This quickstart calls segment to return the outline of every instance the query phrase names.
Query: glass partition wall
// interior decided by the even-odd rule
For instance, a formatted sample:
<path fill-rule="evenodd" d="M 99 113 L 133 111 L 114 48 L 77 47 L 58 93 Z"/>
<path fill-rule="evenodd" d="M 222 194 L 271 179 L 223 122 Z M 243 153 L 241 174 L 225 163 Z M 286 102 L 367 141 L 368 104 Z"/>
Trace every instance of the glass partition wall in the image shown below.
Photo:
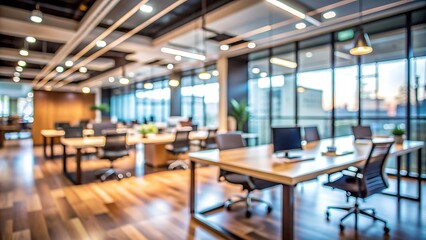
<path fill-rule="evenodd" d="M 250 117 L 249 122 L 249 132 L 259 133 L 261 143 L 270 143 L 270 128 L 281 126 L 318 126 L 322 138 L 347 135 L 351 134 L 351 126 L 359 124 L 370 125 L 375 135 L 390 135 L 392 129 L 397 126 L 405 129 L 407 139 L 426 141 L 426 40 L 426 11 L 425 9 L 363 24 L 364 30 L 369 34 L 374 50 L 372 54 L 358 57 L 349 54 L 357 28 L 349 28 L 277 47 L 249 54 L 249 74 L 248 87 Z M 405 168 L 410 171 L 418 171 L 414 160 Z M 391 160 L 390 167 L 394 165 Z"/>

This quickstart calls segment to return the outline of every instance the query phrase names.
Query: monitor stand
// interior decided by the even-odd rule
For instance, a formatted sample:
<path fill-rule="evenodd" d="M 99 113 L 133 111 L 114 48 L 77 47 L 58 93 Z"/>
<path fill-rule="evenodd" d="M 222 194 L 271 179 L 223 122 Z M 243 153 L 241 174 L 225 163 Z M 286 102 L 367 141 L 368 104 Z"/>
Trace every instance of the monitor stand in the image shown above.
<path fill-rule="evenodd" d="M 298 159 L 302 157 L 300 156 L 291 156 L 289 155 L 289 151 L 285 151 L 284 154 L 284 158 L 291 159 Z"/>

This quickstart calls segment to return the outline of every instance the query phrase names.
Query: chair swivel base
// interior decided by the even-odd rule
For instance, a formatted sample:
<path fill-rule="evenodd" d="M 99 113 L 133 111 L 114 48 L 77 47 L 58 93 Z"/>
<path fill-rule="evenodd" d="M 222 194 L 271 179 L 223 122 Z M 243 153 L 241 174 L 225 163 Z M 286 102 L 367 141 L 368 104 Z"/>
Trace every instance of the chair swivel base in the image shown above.
<path fill-rule="evenodd" d="M 169 170 L 173 170 L 182 169 L 186 170 L 188 167 L 188 165 L 186 161 L 182 160 L 175 160 L 177 161 L 173 161 L 168 167 Z"/>
<path fill-rule="evenodd" d="M 126 177 L 131 177 L 131 173 L 127 171 L 118 170 L 113 168 L 110 168 L 108 169 L 96 174 L 97 179 L 98 178 L 103 182 L 109 178 L 113 176 L 118 180 L 120 180 Z"/>
<path fill-rule="evenodd" d="M 267 213 L 269 214 L 272 210 L 272 205 L 268 202 L 261 199 L 254 198 L 250 196 L 250 192 L 248 195 L 249 196 L 234 195 L 233 197 L 235 197 L 238 199 L 236 200 L 232 200 L 232 199 L 232 195 L 227 201 L 226 200 L 224 204 L 225 210 L 226 208 L 229 212 L 231 210 L 231 206 L 238 203 L 243 202 L 247 203 L 246 204 L 246 212 L 245 214 L 246 218 L 250 218 L 252 214 L 251 210 L 252 204 L 252 202 L 264 203 L 267 207 Z"/>
<path fill-rule="evenodd" d="M 341 231 L 344 231 L 344 228 L 343 221 L 347 218 L 353 214 L 355 215 L 355 229 L 356 231 L 358 226 L 357 220 L 358 222 L 358 215 L 363 215 L 371 218 L 375 221 L 377 220 L 384 223 L 384 230 L 385 234 L 388 234 L 390 230 L 387 225 L 386 221 L 378 217 L 376 217 L 376 213 L 374 209 L 375 208 L 367 208 L 361 209 L 358 204 L 356 204 L 352 207 L 341 207 L 331 206 L 327 207 L 326 216 L 326 220 L 329 221 L 329 217 L 330 215 L 329 211 L 330 209 L 334 209 L 348 211 L 348 212 L 345 216 L 340 219 L 340 223 L 339 226 Z M 366 211 L 371 211 L 371 213 L 370 213 Z"/>

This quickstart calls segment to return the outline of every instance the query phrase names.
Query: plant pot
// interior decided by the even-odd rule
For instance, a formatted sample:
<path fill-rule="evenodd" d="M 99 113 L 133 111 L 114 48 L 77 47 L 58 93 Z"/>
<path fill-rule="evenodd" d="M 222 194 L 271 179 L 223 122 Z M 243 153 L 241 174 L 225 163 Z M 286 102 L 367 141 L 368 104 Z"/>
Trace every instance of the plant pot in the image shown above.
<path fill-rule="evenodd" d="M 403 136 L 398 136 L 394 135 L 394 140 L 396 144 L 402 144 L 404 140 Z"/>

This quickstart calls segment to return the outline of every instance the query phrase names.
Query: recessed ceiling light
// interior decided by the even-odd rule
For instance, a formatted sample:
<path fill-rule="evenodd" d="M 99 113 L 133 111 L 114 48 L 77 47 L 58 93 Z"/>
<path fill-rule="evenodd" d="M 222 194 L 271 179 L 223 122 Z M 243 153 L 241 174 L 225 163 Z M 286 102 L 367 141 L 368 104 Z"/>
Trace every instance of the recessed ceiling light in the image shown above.
<path fill-rule="evenodd" d="M 268 76 L 269 75 L 265 72 L 261 72 L 260 74 L 260 78 L 261 76 L 263 78 Z"/>
<path fill-rule="evenodd" d="M 213 76 L 218 76 L 219 75 L 219 71 L 217 70 L 213 70 L 212 73 Z"/>
<path fill-rule="evenodd" d="M 36 42 L 36 38 L 32 37 L 33 36 L 29 36 L 25 38 L 26 41 L 30 43 L 35 43 Z"/>
<path fill-rule="evenodd" d="M 312 52 L 306 52 L 305 56 L 308 58 L 311 58 L 313 56 Z"/>
<path fill-rule="evenodd" d="M 175 87 L 179 86 L 179 81 L 175 79 L 171 79 L 170 81 L 169 79 L 169 84 L 171 87 Z"/>
<path fill-rule="evenodd" d="M 18 63 L 19 66 L 24 67 L 26 66 L 26 62 L 22 60 L 19 60 Z"/>
<path fill-rule="evenodd" d="M 113 83 L 115 80 L 115 78 L 113 77 L 109 77 L 108 79 L 110 83 Z"/>
<path fill-rule="evenodd" d="M 100 48 L 101 48 L 105 47 L 107 43 L 105 41 L 101 40 L 100 40 L 96 42 L 96 46 Z"/>
<path fill-rule="evenodd" d="M 13 77 L 13 81 L 15 82 L 19 82 L 20 80 L 20 78 L 18 77 Z"/>
<path fill-rule="evenodd" d="M 72 67 L 74 63 L 72 62 L 74 61 L 69 60 L 65 62 L 65 66 L 70 67 Z"/>
<path fill-rule="evenodd" d="M 260 69 L 256 67 L 254 67 L 253 69 L 252 67 L 252 72 L 253 74 L 257 74 L 260 73 Z"/>
<path fill-rule="evenodd" d="M 211 79 L 211 74 L 209 72 L 205 71 L 204 71 L 200 73 L 199 74 L 198 76 L 200 80 L 207 80 Z"/>
<path fill-rule="evenodd" d="M 168 64 L 167 65 L 167 69 L 172 70 L 174 67 L 174 65 L 170 63 Z"/>
<path fill-rule="evenodd" d="M 17 77 L 21 76 L 20 75 L 20 73 L 18 72 L 14 72 L 14 76 Z"/>
<path fill-rule="evenodd" d="M 82 92 L 88 94 L 86 93 L 90 93 L 90 91 L 91 91 L 89 87 L 83 87 L 82 90 Z"/>
<path fill-rule="evenodd" d="M 247 45 L 248 48 L 252 49 L 256 47 L 256 44 L 253 42 L 249 42 Z"/>
<path fill-rule="evenodd" d="M 38 9 L 38 7 L 37 5 L 37 9 L 36 9 L 32 11 L 32 16 L 31 14 L 30 20 L 35 23 L 41 23 L 43 20 L 43 16 L 42 12 Z"/>
<path fill-rule="evenodd" d="M 179 55 L 177 55 L 173 58 L 177 61 L 181 61 L 182 59 L 183 58 Z"/>
<path fill-rule="evenodd" d="M 225 51 L 229 50 L 229 45 L 225 44 L 220 46 L 220 50 Z"/>
<path fill-rule="evenodd" d="M 33 96 L 33 92 L 28 92 L 27 95 L 27 97 L 32 98 Z"/>
<path fill-rule="evenodd" d="M 17 72 L 22 72 L 23 70 L 23 68 L 19 66 L 16 66 L 15 69 Z"/>
<path fill-rule="evenodd" d="M 301 23 L 297 23 L 295 26 L 296 28 L 300 30 L 306 28 L 306 24 L 302 22 Z"/>
<path fill-rule="evenodd" d="M 323 17 L 326 19 L 330 19 L 335 17 L 336 15 L 337 14 L 333 11 L 329 11 L 325 13 L 324 12 Z"/>
<path fill-rule="evenodd" d="M 52 89 L 52 87 L 50 86 L 46 86 L 45 89 L 47 91 L 51 91 Z"/>
<path fill-rule="evenodd" d="M 121 77 L 119 81 L 120 83 L 121 84 L 125 85 L 129 84 L 130 80 L 128 78 L 122 77 L 122 79 Z"/>
<path fill-rule="evenodd" d="M 152 7 L 149 5 L 145 5 L 147 4 L 143 5 L 140 7 L 140 11 L 147 13 L 151 13 L 153 11 L 153 7 Z"/>
<path fill-rule="evenodd" d="M 87 72 L 87 68 L 85 67 L 80 67 L 79 70 L 80 73 L 86 73 Z"/>
<path fill-rule="evenodd" d="M 133 72 L 128 72 L 126 75 L 131 78 L 133 78 L 135 75 L 135 73 Z"/>
<path fill-rule="evenodd" d="M 147 89 L 153 89 L 153 83 L 147 82 L 144 84 L 144 88 Z"/>
<path fill-rule="evenodd" d="M 301 93 L 305 92 L 305 88 L 302 87 L 298 87 L 297 90 L 300 94 Z"/>
<path fill-rule="evenodd" d="M 57 72 L 62 73 L 64 70 L 65 69 L 61 66 L 57 66 L 56 69 Z"/>
<path fill-rule="evenodd" d="M 28 50 L 24 49 L 21 49 L 19 52 L 20 55 L 23 56 L 28 56 L 29 54 Z"/>

